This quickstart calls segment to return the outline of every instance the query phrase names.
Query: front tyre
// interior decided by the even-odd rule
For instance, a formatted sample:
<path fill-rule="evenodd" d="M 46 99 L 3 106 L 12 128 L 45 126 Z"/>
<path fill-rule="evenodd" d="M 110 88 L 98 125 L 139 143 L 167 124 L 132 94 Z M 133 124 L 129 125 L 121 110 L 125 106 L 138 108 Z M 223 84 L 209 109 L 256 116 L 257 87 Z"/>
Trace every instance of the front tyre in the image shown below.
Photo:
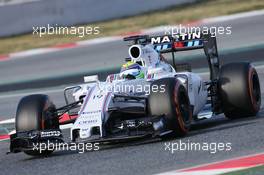
<path fill-rule="evenodd" d="M 239 62 L 237 63 L 233 63 L 227 64 L 222 66 L 220 72 L 220 80 L 219 82 L 220 96 L 222 103 L 222 108 L 224 113 L 226 117 L 232 119 L 251 116 L 255 116 L 260 109 L 261 101 L 261 96 L 260 85 L 258 75 L 255 68 L 249 63 L 245 62 Z"/>
<path fill-rule="evenodd" d="M 19 103 L 17 108 L 16 117 L 16 121 L 15 125 L 16 129 L 16 132 L 30 131 L 35 130 L 40 131 L 38 130 L 53 129 L 58 129 L 59 127 L 59 123 L 58 118 L 55 112 L 56 108 L 55 106 L 47 95 L 37 94 L 35 95 L 30 95 L 22 98 Z M 26 154 L 34 156 L 38 156 L 51 154 L 54 151 L 50 150 L 45 150 L 41 152 L 37 150 L 28 150 L 23 152 L 27 153 Z"/>
<path fill-rule="evenodd" d="M 192 113 L 188 96 L 187 92 L 183 85 L 180 82 L 180 81 L 174 78 L 163 78 L 165 79 L 160 79 L 153 82 L 151 86 L 162 87 L 164 88 L 164 90 L 156 92 L 151 91 L 148 100 L 148 110 L 151 116 L 164 116 L 165 122 L 165 126 L 166 130 L 173 130 L 172 136 L 176 137 L 177 136 L 183 136 L 187 134 L 189 130 L 192 117 Z"/>

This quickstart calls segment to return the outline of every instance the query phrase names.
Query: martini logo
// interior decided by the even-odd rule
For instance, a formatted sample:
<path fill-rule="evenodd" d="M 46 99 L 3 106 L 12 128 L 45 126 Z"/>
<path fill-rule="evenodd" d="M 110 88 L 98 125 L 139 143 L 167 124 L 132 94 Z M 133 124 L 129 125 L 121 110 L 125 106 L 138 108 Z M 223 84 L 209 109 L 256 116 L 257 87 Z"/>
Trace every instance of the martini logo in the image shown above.
<path fill-rule="evenodd" d="M 154 37 L 151 38 L 151 44 L 158 44 L 167 43 L 171 43 L 174 41 L 172 40 L 179 41 L 192 40 L 199 39 L 201 38 L 201 34 L 200 32 L 198 33 L 188 33 L 178 34 L 170 36 L 169 35 Z"/>
<path fill-rule="evenodd" d="M 155 37 L 151 38 L 151 44 L 155 44 L 166 43 L 170 43 L 171 42 L 171 38 L 168 36 L 158 36 L 160 37 Z"/>

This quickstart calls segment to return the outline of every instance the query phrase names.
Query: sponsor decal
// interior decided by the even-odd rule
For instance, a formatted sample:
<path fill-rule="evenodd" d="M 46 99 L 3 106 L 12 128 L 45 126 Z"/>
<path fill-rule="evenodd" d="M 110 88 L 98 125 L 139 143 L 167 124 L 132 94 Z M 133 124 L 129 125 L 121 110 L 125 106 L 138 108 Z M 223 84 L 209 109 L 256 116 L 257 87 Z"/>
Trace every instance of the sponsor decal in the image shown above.
<path fill-rule="evenodd" d="M 199 44 L 199 40 L 196 39 L 201 39 L 201 34 L 200 32 L 198 33 L 187 33 L 172 35 L 169 36 L 169 35 L 154 37 L 151 38 L 151 44 L 155 44 L 172 43 L 173 41 L 177 41 L 194 40 L 198 40 L 191 43 L 189 43 L 190 46 L 192 43 L 192 47 L 193 45 L 197 45 Z"/>
<path fill-rule="evenodd" d="M 154 37 L 151 38 L 151 44 L 155 45 L 154 46 L 154 49 L 158 52 L 163 51 L 170 50 L 173 48 L 198 47 L 203 45 L 203 41 L 201 38 L 201 33 L 183 33 L 185 34 L 170 35 L 169 37 L 169 35 Z"/>
<path fill-rule="evenodd" d="M 40 134 L 41 137 L 57 137 L 61 135 L 61 132 L 58 130 L 54 131 L 41 131 Z"/>
<path fill-rule="evenodd" d="M 82 114 L 94 114 L 102 112 L 100 111 L 102 110 L 98 110 L 94 111 L 82 112 Z"/>
<path fill-rule="evenodd" d="M 90 119 L 92 120 L 88 120 L 80 121 L 79 124 L 82 125 L 86 125 L 98 123 L 98 120 L 96 119 Z"/>
<path fill-rule="evenodd" d="M 79 121 L 79 125 L 86 125 L 97 124 L 101 122 L 101 114 L 100 116 L 101 110 L 97 110 L 95 111 L 83 112 L 81 116 L 82 118 L 83 119 Z"/>

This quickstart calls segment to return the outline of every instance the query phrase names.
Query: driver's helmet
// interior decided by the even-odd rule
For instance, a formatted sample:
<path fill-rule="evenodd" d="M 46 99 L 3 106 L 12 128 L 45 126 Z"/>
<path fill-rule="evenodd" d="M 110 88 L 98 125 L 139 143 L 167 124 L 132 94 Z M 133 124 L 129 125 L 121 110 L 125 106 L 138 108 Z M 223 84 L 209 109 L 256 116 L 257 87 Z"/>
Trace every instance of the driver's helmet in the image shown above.
<path fill-rule="evenodd" d="M 129 79 L 143 79 L 145 77 L 144 72 L 141 66 L 137 63 L 135 63 L 130 61 L 126 63 L 122 66 L 120 73 L 120 75 L 122 78 Z"/>

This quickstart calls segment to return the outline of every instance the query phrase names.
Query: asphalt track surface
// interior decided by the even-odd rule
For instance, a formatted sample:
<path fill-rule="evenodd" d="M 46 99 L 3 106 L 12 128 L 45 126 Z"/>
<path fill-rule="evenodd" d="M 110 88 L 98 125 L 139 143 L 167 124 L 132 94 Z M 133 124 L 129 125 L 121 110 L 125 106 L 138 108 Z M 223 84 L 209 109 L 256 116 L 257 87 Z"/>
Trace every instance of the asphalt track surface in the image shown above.
<path fill-rule="evenodd" d="M 264 121 L 263 103 L 261 110 L 257 117 L 253 117 L 231 121 L 220 115 L 213 119 L 201 121 L 193 125 L 191 130 L 187 137 L 163 141 L 151 141 L 148 143 L 138 143 L 124 144 L 102 147 L 100 151 L 86 152 L 82 154 L 71 151 L 57 151 L 51 157 L 43 158 L 33 158 L 21 153 L 6 155 L 9 145 L 8 141 L 0 142 L 0 174 L 46 174 L 116 174 L 150 174 L 163 172 L 221 160 L 254 153 L 264 152 L 264 141 L 263 137 Z M 125 50 L 122 52 L 122 43 L 116 42 L 103 46 L 92 46 L 85 48 L 71 49 L 60 52 L 35 57 L 16 60 L 11 60 L 0 64 L 1 78 L 22 78 L 23 74 L 26 76 L 31 76 L 32 71 L 36 71 L 35 76 L 43 74 L 47 74 L 47 69 L 50 68 L 49 74 L 57 73 L 65 71 L 74 72 L 76 68 L 85 69 L 91 67 L 114 64 L 121 64 L 121 58 L 126 56 Z M 255 44 L 261 44 L 263 39 L 263 15 L 259 18 L 238 20 L 231 22 L 233 26 L 233 34 L 234 38 L 219 39 L 219 45 L 220 49 L 232 47 L 245 46 Z M 175 151 L 174 154 L 165 149 L 165 143 L 179 143 L 180 141 L 186 143 L 190 142 L 197 143 L 231 143 L 232 151 L 220 151 L 213 154 L 207 151 Z M 14 116 L 17 102 L 22 96 L 34 91 L 27 90 L 0 94 L 0 119 L 10 118 Z M 238 61 L 237 58 L 246 59 L 255 62 L 263 61 L 260 56 L 264 55 L 263 49 L 257 49 L 254 51 L 244 52 L 236 57 L 226 57 L 225 60 L 230 61 Z M 44 92 L 50 95 L 55 102 L 59 106 L 63 104 L 63 98 L 61 89 L 65 86 L 46 89 L 37 89 L 33 92 Z M 263 66 L 258 71 L 260 78 L 262 92 L 264 91 L 264 71 Z M 47 64 L 46 58 L 52 63 Z M 264 94 L 262 93 L 262 101 L 264 100 Z M 113 49 L 118 49 L 118 52 L 114 52 Z M 206 67 L 206 65 L 197 66 L 197 67 Z M 93 59 L 98 61 L 91 62 Z M 249 55 L 253 56 L 248 59 Z M 201 63 L 197 61 L 197 65 Z M 9 70 L 10 66 L 13 70 Z"/>

